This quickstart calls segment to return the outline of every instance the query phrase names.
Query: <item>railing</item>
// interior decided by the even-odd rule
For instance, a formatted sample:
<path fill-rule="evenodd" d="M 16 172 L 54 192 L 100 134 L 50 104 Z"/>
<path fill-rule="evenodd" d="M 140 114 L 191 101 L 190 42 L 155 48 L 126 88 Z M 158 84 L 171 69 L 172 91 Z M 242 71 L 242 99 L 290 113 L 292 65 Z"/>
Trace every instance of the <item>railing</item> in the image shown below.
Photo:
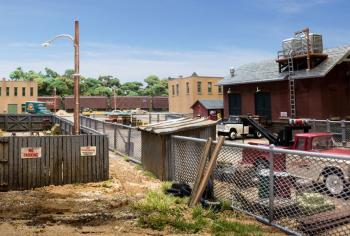
<path fill-rule="evenodd" d="M 239 144 L 229 144 L 225 143 L 219 155 L 216 168 L 212 177 L 214 196 L 219 199 L 229 201 L 234 209 L 255 217 L 260 220 L 293 234 L 318 235 L 322 234 L 329 235 L 349 235 L 350 231 L 350 213 L 349 196 L 350 188 L 348 187 L 350 170 L 349 156 L 330 155 L 319 153 L 288 150 L 270 146 Z M 205 140 L 179 136 L 172 136 L 172 158 L 174 169 L 173 179 L 179 182 L 194 183 Z"/>

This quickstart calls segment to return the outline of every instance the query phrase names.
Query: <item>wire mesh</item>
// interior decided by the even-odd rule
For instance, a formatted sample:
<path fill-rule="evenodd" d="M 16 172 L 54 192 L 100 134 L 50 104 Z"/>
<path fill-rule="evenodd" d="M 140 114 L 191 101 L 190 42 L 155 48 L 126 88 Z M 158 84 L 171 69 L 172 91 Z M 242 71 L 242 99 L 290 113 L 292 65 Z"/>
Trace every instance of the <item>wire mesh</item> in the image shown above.
<path fill-rule="evenodd" d="M 317 153 L 295 154 L 296 152 L 279 149 L 272 149 L 252 147 L 248 145 L 225 144 L 220 152 L 215 169 L 213 173 L 214 196 L 221 200 L 231 201 L 234 209 L 241 210 L 264 219 L 269 222 L 295 233 L 306 235 L 350 235 L 350 189 L 349 184 L 350 176 L 350 160 L 342 159 L 335 156 L 322 157 Z M 173 138 L 172 151 L 174 165 L 175 181 L 188 183 L 191 187 L 195 180 L 201 155 L 203 150 L 204 142 L 193 140 Z"/>
<path fill-rule="evenodd" d="M 173 180 L 179 182 L 189 184 L 192 188 L 195 181 L 197 172 L 198 172 L 200 158 L 202 154 L 204 143 L 202 142 L 191 141 L 174 139 L 172 150 L 173 155 L 174 175 Z"/>

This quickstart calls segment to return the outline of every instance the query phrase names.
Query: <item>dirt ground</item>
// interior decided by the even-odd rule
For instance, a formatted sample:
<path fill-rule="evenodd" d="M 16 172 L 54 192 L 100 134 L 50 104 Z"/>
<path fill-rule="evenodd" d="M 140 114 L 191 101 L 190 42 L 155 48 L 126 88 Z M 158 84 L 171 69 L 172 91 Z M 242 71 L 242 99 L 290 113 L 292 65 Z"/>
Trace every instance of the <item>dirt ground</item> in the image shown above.
<path fill-rule="evenodd" d="M 145 176 L 141 170 L 137 170 L 135 166 L 111 154 L 110 163 L 110 180 L 104 182 L 83 184 L 76 184 L 60 186 L 49 186 L 26 191 L 13 191 L 0 193 L 0 235 L 34 235 L 38 234 L 47 235 L 63 235 L 94 234 L 115 235 L 124 234 L 128 235 L 141 234 L 154 234 L 153 232 L 146 229 L 135 227 L 136 217 L 130 208 L 130 203 L 142 198 L 148 190 L 160 188 L 161 181 Z"/>
<path fill-rule="evenodd" d="M 111 153 L 110 156 L 110 180 L 97 183 L 79 184 L 75 184 L 60 186 L 49 186 L 33 190 L 21 191 L 0 192 L 0 235 L 80 235 L 84 234 L 89 235 L 164 235 L 169 233 L 142 228 L 137 225 L 137 218 L 131 206 L 133 202 L 143 198 L 148 191 L 158 189 L 161 185 L 160 181 L 144 175 L 144 172 L 134 165 Z M 247 219 L 247 221 L 257 223 L 252 219 Z M 270 232 L 277 232 L 274 229 Z M 269 227 L 261 225 L 265 228 Z"/>

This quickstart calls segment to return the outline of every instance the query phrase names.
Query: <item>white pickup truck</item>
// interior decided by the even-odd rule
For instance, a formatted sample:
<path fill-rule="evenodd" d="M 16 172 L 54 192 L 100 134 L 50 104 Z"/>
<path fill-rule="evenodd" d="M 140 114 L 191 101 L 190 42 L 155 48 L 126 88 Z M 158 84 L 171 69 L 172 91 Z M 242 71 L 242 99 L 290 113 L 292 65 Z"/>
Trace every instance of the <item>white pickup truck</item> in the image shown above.
<path fill-rule="evenodd" d="M 232 140 L 233 140 L 240 137 L 251 135 L 257 138 L 261 138 L 262 134 L 258 131 L 252 127 L 248 126 L 244 126 L 239 116 L 230 116 L 228 120 L 224 121 L 221 121 L 217 126 L 218 135 L 221 136 L 227 136 Z"/>

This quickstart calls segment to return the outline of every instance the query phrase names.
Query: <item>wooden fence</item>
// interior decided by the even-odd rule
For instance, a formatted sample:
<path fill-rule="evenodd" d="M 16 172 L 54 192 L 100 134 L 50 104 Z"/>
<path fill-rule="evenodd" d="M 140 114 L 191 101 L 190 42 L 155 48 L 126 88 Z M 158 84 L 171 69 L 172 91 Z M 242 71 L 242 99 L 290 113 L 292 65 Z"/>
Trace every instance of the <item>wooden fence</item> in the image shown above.
<path fill-rule="evenodd" d="M 39 131 L 43 130 L 43 126 L 45 122 L 52 122 L 52 115 L 50 114 L 46 115 L 34 114 L 0 114 L 0 129 L 4 130 L 8 132 L 21 131 Z"/>
<path fill-rule="evenodd" d="M 0 186 L 2 190 L 21 190 L 50 185 L 58 185 L 74 183 L 82 183 L 100 181 L 108 179 L 109 173 L 108 138 L 104 135 L 93 135 L 68 136 L 52 136 L 22 137 L 18 136 L 10 137 L 0 137 Z"/>

